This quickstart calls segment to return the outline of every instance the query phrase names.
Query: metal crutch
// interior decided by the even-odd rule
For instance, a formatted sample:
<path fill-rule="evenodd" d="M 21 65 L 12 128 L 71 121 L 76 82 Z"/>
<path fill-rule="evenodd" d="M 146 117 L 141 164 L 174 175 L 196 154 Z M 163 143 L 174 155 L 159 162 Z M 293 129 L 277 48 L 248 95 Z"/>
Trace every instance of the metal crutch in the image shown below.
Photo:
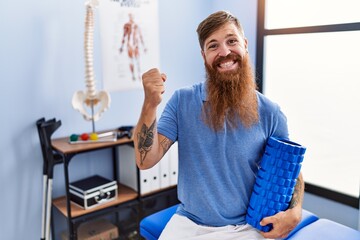
<path fill-rule="evenodd" d="M 42 209 L 42 219 L 41 240 L 50 240 L 50 226 L 51 212 L 52 190 L 53 168 L 55 164 L 62 162 L 62 157 L 59 153 L 54 152 L 51 146 L 51 136 L 61 124 L 61 121 L 57 121 L 53 119 L 46 121 L 43 117 L 36 122 L 38 130 L 41 146 L 44 161 L 43 164 L 43 194 L 42 198 L 43 202 Z"/>

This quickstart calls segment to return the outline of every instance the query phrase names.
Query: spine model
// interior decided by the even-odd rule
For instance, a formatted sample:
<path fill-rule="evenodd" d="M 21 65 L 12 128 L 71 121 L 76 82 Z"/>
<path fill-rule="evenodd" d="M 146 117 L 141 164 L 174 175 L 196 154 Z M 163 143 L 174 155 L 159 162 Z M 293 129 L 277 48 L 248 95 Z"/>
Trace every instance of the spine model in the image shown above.
<path fill-rule="evenodd" d="M 109 108 L 111 100 L 110 99 L 110 95 L 105 90 L 99 91 L 96 90 L 96 84 L 94 70 L 94 65 L 93 54 L 94 44 L 93 40 L 94 36 L 94 9 L 98 4 L 98 0 L 92 0 L 86 3 L 86 16 L 85 21 L 84 44 L 85 74 L 85 80 L 86 92 L 78 91 L 73 95 L 72 104 L 73 108 L 81 113 L 86 120 L 93 122 L 93 133 L 94 131 L 94 122 L 100 119 L 101 114 Z"/>

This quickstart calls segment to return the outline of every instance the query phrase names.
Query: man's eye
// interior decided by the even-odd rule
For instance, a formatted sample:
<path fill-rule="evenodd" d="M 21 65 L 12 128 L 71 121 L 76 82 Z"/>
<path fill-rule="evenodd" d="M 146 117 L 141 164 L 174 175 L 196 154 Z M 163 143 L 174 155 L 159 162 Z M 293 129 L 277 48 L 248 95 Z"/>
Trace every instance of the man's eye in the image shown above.
<path fill-rule="evenodd" d="M 231 45 L 232 45 L 236 44 L 238 41 L 236 39 L 232 39 L 227 42 Z"/>
<path fill-rule="evenodd" d="M 218 46 L 216 44 L 212 44 L 208 46 L 208 49 L 211 50 L 216 48 Z"/>

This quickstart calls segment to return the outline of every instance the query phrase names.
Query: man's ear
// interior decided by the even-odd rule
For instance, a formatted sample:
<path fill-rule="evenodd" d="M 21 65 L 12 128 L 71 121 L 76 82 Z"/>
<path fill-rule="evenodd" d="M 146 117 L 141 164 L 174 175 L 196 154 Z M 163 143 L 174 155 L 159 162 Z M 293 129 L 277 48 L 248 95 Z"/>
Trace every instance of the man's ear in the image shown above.
<path fill-rule="evenodd" d="M 203 58 L 204 62 L 205 60 L 205 54 L 203 50 L 201 50 L 201 54 Z"/>
<path fill-rule="evenodd" d="M 248 52 L 248 42 L 247 38 L 244 38 L 244 42 L 245 48 Z"/>

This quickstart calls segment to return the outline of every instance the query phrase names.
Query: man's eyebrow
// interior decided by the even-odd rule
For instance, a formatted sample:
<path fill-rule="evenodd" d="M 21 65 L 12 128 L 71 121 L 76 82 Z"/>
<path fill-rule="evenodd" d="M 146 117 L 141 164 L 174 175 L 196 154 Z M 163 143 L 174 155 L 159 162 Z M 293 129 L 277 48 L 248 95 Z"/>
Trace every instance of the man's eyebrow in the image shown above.
<path fill-rule="evenodd" d="M 217 42 L 215 39 L 213 39 L 211 40 L 205 44 L 205 47 L 207 47 L 210 43 Z"/>
<path fill-rule="evenodd" d="M 227 34 L 225 38 L 236 36 L 237 36 L 237 35 L 233 33 L 228 33 L 230 34 Z"/>

